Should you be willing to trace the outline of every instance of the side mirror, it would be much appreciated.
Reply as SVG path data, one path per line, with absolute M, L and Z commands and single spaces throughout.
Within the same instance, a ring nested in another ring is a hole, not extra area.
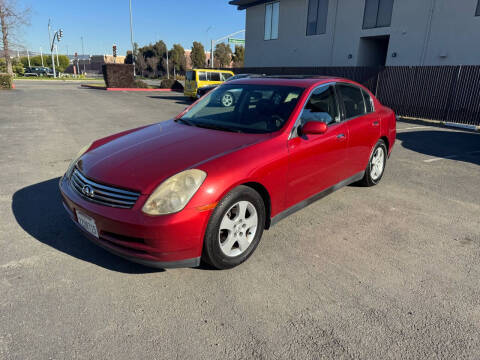
M 301 129 L 302 134 L 324 134 L 327 130 L 328 127 L 326 123 L 322 122 L 314 121 L 309 121 L 304 124 Z

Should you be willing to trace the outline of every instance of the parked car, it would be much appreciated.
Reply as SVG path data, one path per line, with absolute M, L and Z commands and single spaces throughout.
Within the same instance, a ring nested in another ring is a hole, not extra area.
M 227 80 L 234 75 L 232 71 L 221 70 L 207 69 L 194 69 L 186 72 L 184 92 L 184 95 L 189 97 L 193 99 L 197 99 L 197 90 L 205 86 L 212 85 L 218 85 L 222 83 Z
M 48 76 L 51 71 L 52 71 L 50 68 L 46 67 L 41 67 L 37 66 L 39 67 L 26 67 L 24 72 L 24 76 L 37 76 L 35 77 L 42 76 Z
M 231 268 L 245 261 L 254 252 L 265 230 L 285 217 L 340 188 L 351 183 L 373 186 L 380 182 L 395 141 L 396 121 L 394 112 L 380 103 L 371 92 L 359 84 L 340 78 L 265 78 L 240 79 L 223 84 L 170 120 L 108 136 L 84 147 L 73 160 L 60 181 L 60 188 L 65 208 L 73 220 L 92 241 L 113 253 L 135 262 L 161 268 L 199 265 L 202 259 L 218 269 Z M 226 107 L 218 104 L 215 98 L 227 92 L 240 92 L 237 105 Z
M 197 89 L 197 93 L 196 98 L 198 99 L 205 95 L 205 94 L 219 86 L 221 84 L 211 84 L 213 85 L 209 85 L 203 86 Z M 228 93 L 225 93 L 222 99 L 219 99 L 224 106 L 231 106 L 236 100 L 236 99 L 235 95 L 227 92 Z M 263 75 L 253 74 L 238 74 L 233 76 L 226 80 L 225 79 L 225 83 L 230 81 L 249 77 L 260 77 Z

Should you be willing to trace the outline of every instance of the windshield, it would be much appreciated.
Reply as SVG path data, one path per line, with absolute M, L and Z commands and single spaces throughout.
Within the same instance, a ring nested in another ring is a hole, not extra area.
M 284 126 L 304 89 L 296 87 L 265 85 L 246 85 L 224 84 L 207 95 L 178 120 L 188 125 L 235 132 L 256 133 L 267 133 L 276 131 Z

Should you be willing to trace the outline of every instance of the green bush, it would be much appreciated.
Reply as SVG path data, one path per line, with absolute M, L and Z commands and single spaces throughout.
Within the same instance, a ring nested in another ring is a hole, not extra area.
M 148 88 L 148 84 L 141 80 L 135 80 L 136 88 Z
M 160 88 L 166 89 L 170 89 L 178 91 L 183 91 L 183 85 L 178 81 L 174 79 L 164 79 L 161 81 Z
M 10 89 L 12 88 L 13 80 L 13 76 L 4 73 L 0 73 L 0 88 L 3 89 Z

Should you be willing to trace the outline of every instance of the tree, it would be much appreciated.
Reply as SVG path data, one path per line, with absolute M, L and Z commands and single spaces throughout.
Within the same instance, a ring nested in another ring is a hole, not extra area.
M 56 69 L 60 72 L 64 72 L 70 64 L 69 58 L 65 55 L 58 55 L 58 66 L 57 63 L 57 58 L 55 54 L 54 56 Z M 30 58 L 30 66 L 42 66 L 41 56 L 34 56 Z M 44 54 L 44 66 L 51 67 L 51 54 Z M 24 68 L 28 66 L 28 57 L 21 57 L 20 62 Z
M 186 60 L 185 51 L 183 47 L 179 44 L 174 44 L 172 50 L 170 50 L 169 54 L 169 58 L 170 64 L 173 69 L 177 73 L 181 72 L 182 74 L 186 69 Z
M 16 32 L 22 25 L 27 25 L 29 22 L 30 9 L 28 8 L 20 9 L 17 4 L 16 0 L 0 0 L 0 23 L 2 35 L 2 40 L 3 50 L 6 66 L 6 73 L 13 74 L 12 63 L 9 52 L 15 38 Z
M 204 68 L 205 66 L 206 59 L 205 50 L 202 44 L 198 42 L 193 42 L 193 45 L 192 50 L 190 56 L 193 69 L 194 68 Z
M 235 45 L 235 51 L 232 57 L 233 62 L 235 67 L 242 67 L 244 66 L 244 62 L 245 50 L 244 46 L 240 45 Z
M 232 53 L 231 49 L 229 45 L 224 43 L 220 43 L 216 45 L 214 53 L 214 57 L 217 62 L 218 66 L 223 68 L 229 66 L 231 62 L 232 57 Z

